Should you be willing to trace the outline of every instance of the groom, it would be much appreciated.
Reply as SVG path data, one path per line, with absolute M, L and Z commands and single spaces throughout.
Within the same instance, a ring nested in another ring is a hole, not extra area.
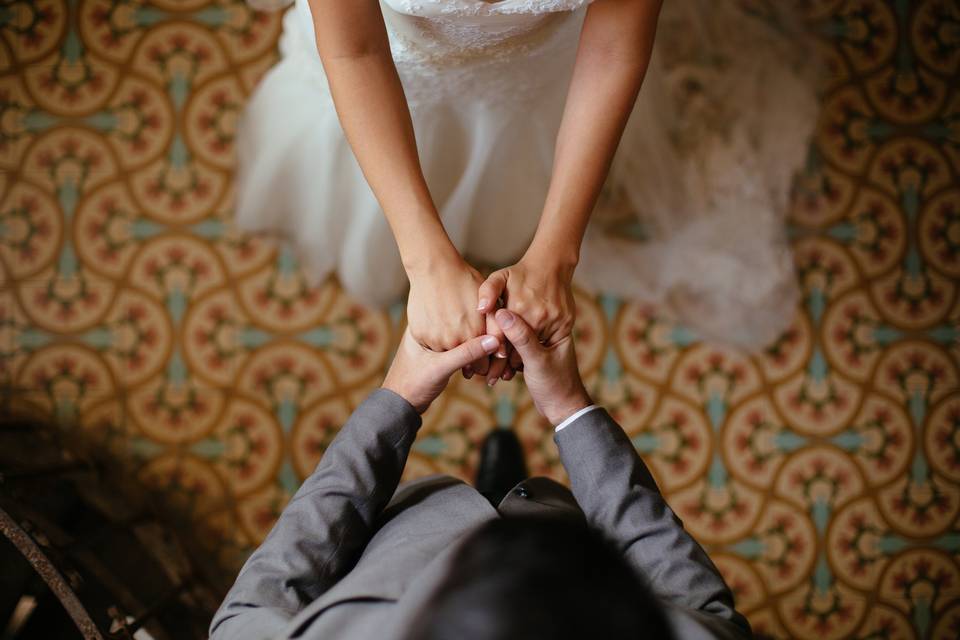
M 540 345 L 531 329 L 521 317 L 501 308 L 495 319 L 524 362 L 524 380 L 538 411 L 556 428 L 555 439 L 572 491 L 546 478 L 525 479 L 494 506 L 473 488 L 449 476 L 432 477 L 397 487 L 423 413 L 459 368 L 498 350 L 496 337 L 480 336 L 450 351 L 436 353 L 423 349 L 405 332 L 384 383 L 359 406 L 290 503 L 263 544 L 249 558 L 210 625 L 213 640 L 293 638 L 352 640 L 506 640 L 510 638 L 675 638 L 684 640 L 750 638 L 751 630 L 745 618 L 734 609 L 732 594 L 703 549 L 685 532 L 625 434 L 605 410 L 592 404 L 580 379 L 571 337 L 549 348 Z

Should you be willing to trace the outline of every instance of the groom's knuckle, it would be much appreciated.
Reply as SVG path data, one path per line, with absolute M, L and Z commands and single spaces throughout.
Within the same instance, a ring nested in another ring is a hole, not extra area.
M 511 341 L 515 347 L 522 348 L 527 346 L 530 342 L 530 332 L 520 327 L 515 330 L 514 336 L 511 336 Z
M 469 347 L 468 352 L 472 360 L 477 360 L 481 358 L 486 354 L 482 346 L 478 341 L 474 341 Z

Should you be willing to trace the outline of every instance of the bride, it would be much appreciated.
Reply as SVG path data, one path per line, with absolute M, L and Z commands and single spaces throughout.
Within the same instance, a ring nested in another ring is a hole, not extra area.
M 801 68 L 803 45 L 790 17 L 766 1 L 673 0 L 662 7 L 659 0 L 298 0 L 285 16 L 280 61 L 261 81 L 241 118 L 238 137 L 237 218 L 242 229 L 276 232 L 292 241 L 314 284 L 334 273 L 351 296 L 378 307 L 400 300 L 408 285 L 407 316 L 412 335 L 427 348 L 443 351 L 484 332 L 500 334 L 491 314 L 501 304 L 525 317 L 549 345 L 569 336 L 574 321 L 573 276 L 586 288 L 659 305 L 706 338 L 757 348 L 777 337 L 793 317 L 798 292 L 783 227 L 793 173 L 801 166 L 816 113 L 814 87 Z M 478 362 L 463 373 L 510 379 L 518 362 L 505 350 L 489 362 Z M 256 8 L 278 8 L 284 0 L 247 0 Z M 484 278 L 470 263 L 501 267 Z

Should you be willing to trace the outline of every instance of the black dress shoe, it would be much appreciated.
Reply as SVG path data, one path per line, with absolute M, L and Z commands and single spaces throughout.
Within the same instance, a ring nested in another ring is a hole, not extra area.
M 515 433 L 511 429 L 497 428 L 488 435 L 482 445 L 475 486 L 479 492 L 487 498 L 495 508 L 509 491 L 520 482 L 528 477 L 522 447 Z

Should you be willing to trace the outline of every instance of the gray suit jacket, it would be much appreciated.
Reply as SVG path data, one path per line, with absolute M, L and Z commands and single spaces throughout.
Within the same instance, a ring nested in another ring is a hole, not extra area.
M 603 409 L 589 412 L 555 435 L 561 460 L 569 475 L 573 492 L 550 480 L 538 477 L 524 482 L 525 491 L 512 491 L 495 510 L 475 489 L 452 477 L 438 476 L 397 487 L 421 418 L 403 398 L 382 388 L 372 393 L 358 408 L 334 440 L 313 474 L 301 486 L 262 545 L 251 555 L 212 621 L 210 632 L 213 640 L 256 640 L 296 638 L 349 640 L 402 639 L 417 613 L 449 571 L 458 540 L 488 519 L 523 514 L 541 514 L 584 519 L 612 540 L 661 601 L 678 638 L 685 640 L 749 638 L 752 633 L 746 619 L 735 610 L 731 593 L 713 563 L 666 504 L 653 479 L 623 431 Z

